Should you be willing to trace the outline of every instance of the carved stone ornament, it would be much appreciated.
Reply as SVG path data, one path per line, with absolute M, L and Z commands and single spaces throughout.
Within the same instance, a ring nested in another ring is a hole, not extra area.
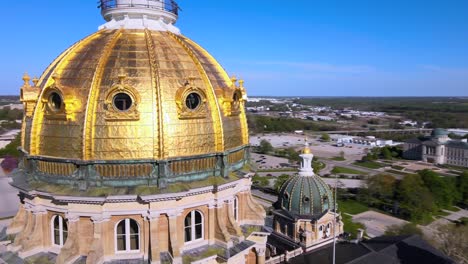
M 54 80 L 53 84 L 45 88 L 43 92 L 41 101 L 45 109 L 45 113 L 44 115 L 46 119 L 54 120 L 58 120 L 75 121 L 76 113 L 80 111 L 81 107 L 81 103 L 75 93 L 76 89 L 71 88 L 66 86 L 60 86 L 59 80 L 57 76 L 52 76 L 53 80 Z
M 136 121 L 140 119 L 140 114 L 138 110 L 138 106 L 141 100 L 139 94 L 137 90 L 130 86 L 125 84 L 126 75 L 120 72 L 119 77 L 119 82 L 111 87 L 106 97 L 104 106 L 105 114 L 105 119 L 108 121 Z
M 193 79 L 188 80 L 182 87 L 177 90 L 176 95 L 176 101 L 179 119 L 202 119 L 206 118 L 208 113 L 207 108 L 207 97 L 205 91 L 200 88 L 196 87 L 192 85 Z

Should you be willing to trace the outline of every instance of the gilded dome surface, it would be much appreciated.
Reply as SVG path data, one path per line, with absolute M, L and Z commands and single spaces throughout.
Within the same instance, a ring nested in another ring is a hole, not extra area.
M 334 204 L 333 195 L 328 185 L 318 176 L 302 176 L 296 175 L 286 181 L 281 188 L 278 198 L 278 209 L 284 209 L 294 216 L 318 216 L 334 208 Z
M 74 44 L 50 64 L 34 88 L 39 89 L 37 103 L 33 109 L 26 109 L 26 122 L 23 133 L 23 148 L 30 156 L 85 161 L 140 160 L 165 160 L 191 156 L 212 155 L 241 149 L 248 144 L 248 130 L 243 104 L 246 97 L 242 81 L 229 78 L 225 71 L 208 52 L 186 37 L 169 32 L 144 29 L 103 29 Z

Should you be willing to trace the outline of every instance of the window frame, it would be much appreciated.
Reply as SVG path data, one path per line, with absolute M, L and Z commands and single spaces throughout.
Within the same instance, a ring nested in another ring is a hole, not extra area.
M 193 210 L 186 214 L 186 215 L 184 219 L 184 226 L 183 230 L 184 234 L 184 244 L 187 245 L 199 242 L 205 240 L 205 236 L 204 231 L 205 231 L 204 216 L 202 212 L 198 210 Z M 201 236 L 200 238 L 196 239 L 196 229 L 197 225 L 202 225 L 201 226 Z M 190 232 L 191 238 L 192 239 L 187 241 L 186 234 L 186 230 L 189 226 L 190 228 Z M 201 217 L 201 222 L 198 224 L 196 222 L 196 213 L 199 213 Z M 186 220 L 190 215 L 190 224 L 188 227 L 186 224 Z
M 233 201 L 233 213 L 234 219 L 237 223 L 239 220 L 239 200 L 237 196 L 236 196 Z
M 140 224 L 135 220 L 130 218 L 126 218 L 119 221 L 115 224 L 114 230 L 114 234 L 115 250 L 116 254 L 117 254 L 140 253 L 141 249 L 141 234 L 140 229 L 141 231 Z M 137 230 L 138 245 L 137 249 L 133 250 L 131 248 L 131 236 L 135 234 L 130 233 L 130 222 L 133 221 L 136 223 L 138 229 Z M 125 221 L 125 227 L 123 236 L 125 240 L 125 250 L 119 250 L 118 245 L 118 226 Z
M 58 215 L 52 215 L 50 227 L 51 225 L 51 242 L 53 246 L 62 248 L 66 242 L 68 238 L 68 226 L 67 222 L 62 216 Z M 59 235 L 59 239 L 58 243 L 56 243 L 55 234 L 56 229 L 55 225 L 55 221 L 57 218 L 59 222 L 58 229 Z M 64 223 L 67 228 L 67 232 L 66 230 L 67 235 L 65 238 L 64 234 Z

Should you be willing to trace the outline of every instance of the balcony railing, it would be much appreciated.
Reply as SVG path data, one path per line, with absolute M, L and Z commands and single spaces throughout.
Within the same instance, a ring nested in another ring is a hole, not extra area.
M 104 12 L 111 9 L 120 8 L 146 8 L 165 11 L 173 14 L 178 17 L 179 8 L 178 4 L 173 0 L 119 0 L 100 0 L 100 4 L 99 8 Z

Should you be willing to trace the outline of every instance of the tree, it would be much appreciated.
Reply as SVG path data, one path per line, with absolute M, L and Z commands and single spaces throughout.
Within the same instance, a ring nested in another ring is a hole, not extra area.
M 290 176 L 286 174 L 282 174 L 284 175 L 279 176 L 276 180 L 274 187 L 277 192 L 279 192 L 284 183 L 290 178 Z
M 324 133 L 320 136 L 322 137 L 320 138 L 322 141 L 329 142 L 331 139 L 330 135 L 326 133 Z
M 6 173 L 9 173 L 18 167 L 18 163 L 19 163 L 17 158 L 15 157 L 10 156 L 6 156 L 2 162 L 1 161 L 0 165 L 2 168 Z
M 293 148 L 291 147 L 286 149 L 286 155 L 287 155 L 289 160 L 292 161 L 296 161 L 296 162 L 301 160 L 301 156 L 300 158 L 299 153 Z
M 344 151 L 340 151 L 339 156 L 340 158 L 344 159 L 345 157 L 345 152 Z
M 455 260 L 455 263 L 468 263 L 468 225 L 460 225 L 448 224 L 439 227 L 437 231 L 433 233 L 434 238 L 432 242 L 435 246 L 445 254 Z
M 262 140 L 261 140 L 259 148 L 259 152 L 265 154 L 266 154 L 273 151 L 274 149 L 270 142 L 264 139 Z
M 21 144 L 21 136 L 19 133 L 14 140 L 7 145 L 2 149 L 0 149 L 0 157 L 8 156 L 9 154 L 10 156 L 19 157 L 20 155 L 20 151 L 19 153 L 18 148 Z
M 468 172 L 466 171 L 465 171 L 458 177 L 457 182 L 457 186 L 458 192 L 460 196 L 460 201 L 463 206 L 467 206 L 468 204 Z
M 384 147 L 383 149 L 382 147 L 381 154 L 384 159 L 392 159 L 392 153 L 387 147 Z
M 434 199 L 428 188 L 425 186 L 423 181 L 420 175 L 416 174 L 412 174 L 406 176 L 401 180 L 397 189 L 397 197 L 400 204 L 401 214 L 415 221 L 420 221 L 429 218 L 435 209 Z
M 396 184 L 396 180 L 393 176 L 389 175 L 381 174 L 373 177 L 369 177 L 367 181 L 367 187 L 369 191 L 370 195 L 380 198 L 388 199 L 392 199 L 394 196 Z
M 444 208 L 453 205 L 454 201 L 458 200 L 458 192 L 454 183 L 449 182 L 450 179 L 445 179 L 433 171 L 428 169 L 417 172 L 421 177 L 425 185 L 433 195 L 435 204 L 440 208 Z
M 416 235 L 423 236 L 423 233 L 421 229 L 417 227 L 417 225 L 413 223 L 407 223 L 403 225 L 393 225 L 388 227 L 385 232 L 384 235 L 389 236 L 411 235 Z

